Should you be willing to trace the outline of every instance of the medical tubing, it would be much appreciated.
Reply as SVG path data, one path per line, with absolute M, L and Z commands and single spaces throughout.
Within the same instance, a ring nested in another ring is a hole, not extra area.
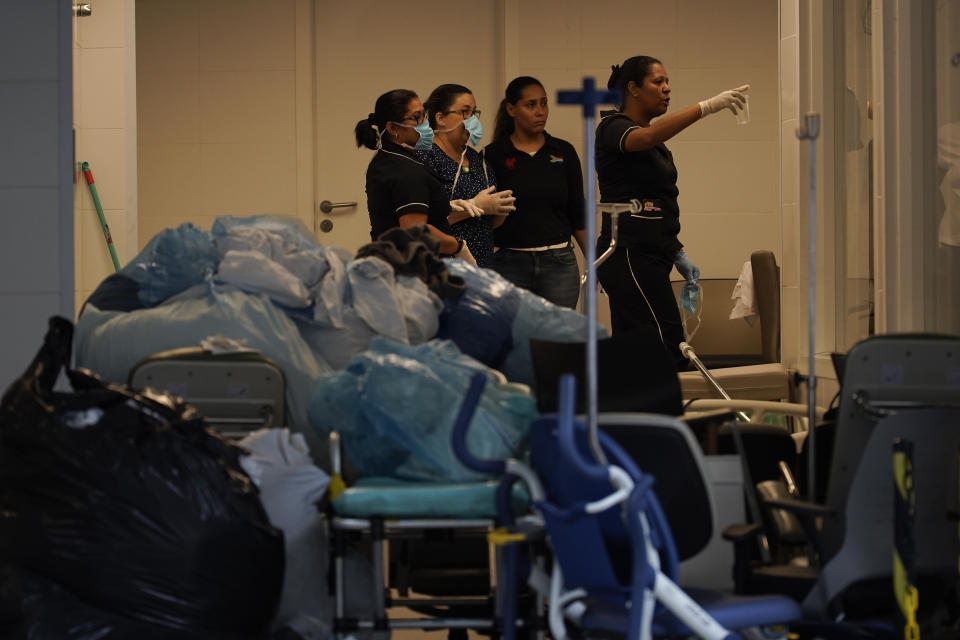
M 470 384 L 466 392 L 455 421 L 452 436 L 452 445 L 457 458 L 469 469 L 487 474 L 504 474 L 507 465 L 502 461 L 484 460 L 473 456 L 467 447 L 466 436 L 469 425 L 482 394 L 487 381 L 485 373 L 477 372 L 471 377 Z
M 101 227 L 114 266 L 117 273 L 121 269 L 110 230 L 106 221 L 103 209 L 98 196 L 89 162 L 85 161 L 81 163 L 81 169 L 83 173 L 98 215 Z

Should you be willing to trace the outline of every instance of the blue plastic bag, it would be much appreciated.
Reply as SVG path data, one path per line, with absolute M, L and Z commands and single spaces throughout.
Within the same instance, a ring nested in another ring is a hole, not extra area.
M 316 384 L 308 412 L 313 427 L 325 435 L 334 429 L 340 432 L 345 450 L 360 477 L 380 476 L 422 481 L 457 482 L 473 481 L 484 477 L 462 466 L 452 450 L 451 437 L 455 419 L 472 374 L 488 368 L 459 351 L 452 342 L 434 340 L 416 347 L 407 346 L 378 337 L 373 339 L 368 350 L 353 358 L 345 370 L 322 377 Z M 518 389 L 491 384 L 486 389 L 475 412 L 468 435 L 468 447 L 480 458 L 503 459 L 520 455 L 529 424 L 537 415 L 534 398 Z
M 461 260 L 445 260 L 446 266 L 453 273 L 463 278 L 466 284 L 466 291 L 459 298 L 445 300 L 445 307 L 440 316 L 437 338 L 451 340 L 465 353 L 493 368 L 499 369 L 515 345 L 512 328 L 520 303 L 520 289 L 492 270 L 475 267 Z
M 155 235 L 138 255 L 119 272 L 139 284 L 138 297 L 145 307 L 153 307 L 169 297 L 200 283 L 209 278 L 216 268 L 218 260 L 210 234 L 190 223 L 184 223 L 175 229 L 168 228 Z
M 517 287 L 491 270 L 478 268 L 461 260 L 446 260 L 447 267 L 454 274 L 463 278 L 467 284 L 467 308 L 455 308 L 441 316 L 441 329 L 437 337 L 449 337 L 466 353 L 499 370 L 511 381 L 533 386 L 534 380 L 529 341 L 533 337 L 561 342 L 585 341 L 587 336 L 587 318 L 583 314 L 565 307 L 555 305 L 527 290 Z M 598 325 L 598 338 L 608 337 L 608 333 L 604 327 Z M 444 333 L 444 321 L 447 325 Z

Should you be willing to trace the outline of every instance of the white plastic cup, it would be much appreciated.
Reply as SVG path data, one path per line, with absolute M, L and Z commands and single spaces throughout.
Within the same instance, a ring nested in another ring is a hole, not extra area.
M 744 104 L 742 110 L 736 113 L 735 114 L 736 122 L 740 125 L 744 125 L 749 123 L 750 119 L 750 113 L 749 108 L 748 95 L 744 94 Z

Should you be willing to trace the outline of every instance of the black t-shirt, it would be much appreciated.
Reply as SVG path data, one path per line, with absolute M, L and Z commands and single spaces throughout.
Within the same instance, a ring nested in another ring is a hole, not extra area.
M 526 248 L 553 245 L 568 241 L 573 231 L 585 229 L 583 175 L 578 155 L 572 144 L 546 134 L 545 144 L 533 155 L 515 148 L 508 136 L 489 144 L 485 150 L 487 160 L 497 176 L 499 189 L 512 189 L 517 209 L 509 215 L 501 226 L 494 230 L 495 246 L 507 248 Z
M 661 143 L 649 150 L 634 152 L 625 151 L 625 142 L 629 133 L 640 126 L 622 112 L 601 112 L 601 120 L 596 129 L 596 166 L 601 202 L 625 203 L 637 198 L 644 206 L 639 214 L 620 215 L 618 241 L 628 247 L 673 254 L 683 247 L 677 237 L 680 230 L 678 202 L 677 173 L 671 152 Z M 609 217 L 604 215 L 601 230 L 601 236 L 609 236 Z
M 447 217 L 450 210 L 448 196 L 435 176 L 404 147 L 384 141 L 383 148 L 376 153 L 368 166 L 366 177 L 367 205 L 371 223 L 371 239 L 375 240 L 382 232 L 399 225 L 399 217 L 409 213 L 426 213 L 428 223 L 445 233 L 451 232 Z

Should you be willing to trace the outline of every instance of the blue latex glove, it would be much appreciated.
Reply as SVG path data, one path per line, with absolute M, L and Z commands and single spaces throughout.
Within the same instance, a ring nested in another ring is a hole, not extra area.
M 686 279 L 688 283 L 695 284 L 699 281 L 700 270 L 688 257 L 683 250 L 677 252 L 674 262 L 674 265 L 682 276 Z
M 699 305 L 699 300 L 700 288 L 698 284 L 688 281 L 682 288 L 680 293 L 679 306 L 689 314 L 695 314 Z

